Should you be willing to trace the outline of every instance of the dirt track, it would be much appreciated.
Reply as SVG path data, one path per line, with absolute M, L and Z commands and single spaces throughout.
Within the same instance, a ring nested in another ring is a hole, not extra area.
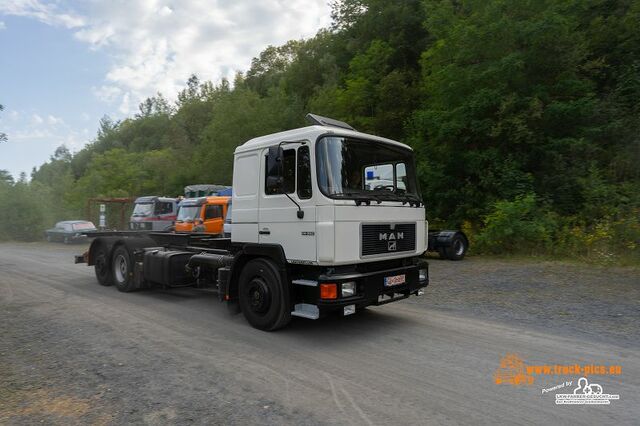
M 237 424 L 495 424 L 635 424 L 640 416 L 640 273 L 628 269 L 610 270 L 566 265 L 500 261 L 478 258 L 457 262 L 431 261 L 431 284 L 425 296 L 368 310 L 351 317 L 311 321 L 296 319 L 285 329 L 271 334 L 251 329 L 241 315 L 230 315 L 214 294 L 191 289 L 176 291 L 157 290 L 126 294 L 96 284 L 92 269 L 72 263 L 72 254 L 83 251 L 84 246 L 33 244 L 0 244 L 0 424 L 60 423 Z M 553 392 L 542 395 L 540 390 L 580 376 L 572 375 L 537 377 L 531 386 L 495 385 L 492 377 L 503 355 L 515 352 L 529 364 L 601 364 L 622 366 L 622 376 L 590 376 L 609 393 L 621 396 L 609 406 L 555 406 Z

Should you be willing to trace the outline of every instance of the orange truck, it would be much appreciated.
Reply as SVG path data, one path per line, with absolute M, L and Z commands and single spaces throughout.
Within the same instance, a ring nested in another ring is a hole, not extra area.
M 214 234 L 222 234 L 224 222 L 231 197 L 225 196 L 206 196 L 208 197 L 191 198 L 185 199 L 181 202 L 175 224 L 175 232 L 200 232 Z

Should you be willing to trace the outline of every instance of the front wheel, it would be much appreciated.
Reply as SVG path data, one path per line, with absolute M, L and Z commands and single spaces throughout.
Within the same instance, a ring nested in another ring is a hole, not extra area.
M 261 330 L 269 331 L 284 327 L 291 319 L 288 294 L 276 265 L 268 259 L 255 259 L 248 262 L 244 267 L 240 276 L 239 287 L 239 301 L 240 307 L 247 321 L 254 327 Z
M 114 282 L 118 290 L 124 292 L 130 292 L 136 289 L 133 278 L 133 263 L 128 250 L 123 245 L 116 248 L 113 254 L 111 265 L 111 269 L 113 272 L 113 276 Z

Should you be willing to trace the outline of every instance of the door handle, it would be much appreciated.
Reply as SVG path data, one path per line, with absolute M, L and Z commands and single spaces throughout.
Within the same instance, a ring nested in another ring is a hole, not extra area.
M 262 229 L 264 230 L 260 230 L 259 233 L 261 235 L 270 235 L 270 230 L 268 229 Z

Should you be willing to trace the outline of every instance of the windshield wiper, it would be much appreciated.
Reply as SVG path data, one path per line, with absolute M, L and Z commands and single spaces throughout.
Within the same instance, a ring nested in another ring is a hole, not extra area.
M 365 203 L 369 206 L 371 201 L 375 201 L 380 205 L 381 201 L 377 196 L 373 195 L 369 195 L 361 193 L 351 192 L 340 192 L 332 194 L 332 196 L 336 197 L 353 199 L 357 206 L 361 205 L 359 204 Z
M 374 192 L 376 196 L 380 196 L 385 197 L 388 199 L 391 198 L 392 200 L 396 200 L 400 201 L 402 200 L 402 196 L 394 191 L 391 191 L 383 189 L 373 189 L 372 192 Z
M 406 202 L 410 204 L 410 205 L 414 205 L 414 203 L 416 207 L 420 207 L 422 203 L 421 199 L 417 196 L 412 194 L 404 194 L 403 197 L 403 204 Z
M 375 194 L 381 196 L 387 196 L 388 201 L 400 201 L 404 204 L 407 203 L 413 206 L 419 207 L 422 202 L 418 196 L 404 192 L 404 190 L 399 190 L 390 191 L 382 189 L 375 189 L 372 191 L 377 193 Z M 403 193 L 398 192 L 403 191 Z

